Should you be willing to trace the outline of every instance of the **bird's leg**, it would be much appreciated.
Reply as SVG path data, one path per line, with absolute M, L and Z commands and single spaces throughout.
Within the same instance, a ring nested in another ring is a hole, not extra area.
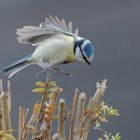
M 68 75 L 72 76 L 72 73 L 69 73 L 62 70 L 56 67 L 52 68 L 61 74 Z
M 51 73 L 49 71 L 45 70 L 46 76 L 46 82 L 49 82 L 51 79 Z
M 38 76 L 39 75 L 43 73 L 47 74 L 46 75 L 46 82 L 49 82 L 51 79 L 51 75 L 49 71 L 46 70 L 48 69 L 44 69 L 41 71 L 36 73 L 36 79 Z
M 46 82 L 49 82 L 51 80 L 51 76 L 50 72 L 47 71 L 47 68 L 45 59 L 42 59 L 41 61 L 43 70 L 37 73 L 36 76 L 37 78 L 39 74 L 45 73 L 46 75 Z
M 36 73 L 36 77 L 37 79 L 39 75 L 43 73 L 46 73 L 46 69 L 45 71 L 44 69 Z

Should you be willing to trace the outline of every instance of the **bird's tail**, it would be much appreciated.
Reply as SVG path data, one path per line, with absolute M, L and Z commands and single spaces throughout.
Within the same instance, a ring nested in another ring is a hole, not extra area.
M 9 78 L 10 78 L 17 73 L 31 64 L 32 60 L 33 61 L 32 55 L 33 54 L 29 55 L 20 59 L 8 66 L 2 69 L 2 72 L 6 74 L 9 74 Z

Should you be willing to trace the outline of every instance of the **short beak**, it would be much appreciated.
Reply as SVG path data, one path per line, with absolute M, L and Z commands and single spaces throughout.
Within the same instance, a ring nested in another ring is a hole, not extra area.
M 91 63 L 89 62 L 86 63 L 89 65 L 91 65 Z

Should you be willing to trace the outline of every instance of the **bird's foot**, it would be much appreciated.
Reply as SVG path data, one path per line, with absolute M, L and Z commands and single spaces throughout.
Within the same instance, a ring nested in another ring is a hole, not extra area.
M 38 76 L 46 72 L 44 71 L 46 70 L 43 70 L 36 73 L 36 78 L 38 78 Z
M 49 82 L 51 79 L 51 75 L 49 71 L 48 73 L 48 71 L 44 69 L 44 70 L 41 71 L 36 73 L 36 77 L 37 79 L 39 75 L 42 74 L 46 74 L 46 82 Z
M 55 67 L 56 68 L 52 68 L 55 70 L 60 74 L 71 76 L 73 76 L 73 74 L 72 73 L 66 72 L 60 69 Z

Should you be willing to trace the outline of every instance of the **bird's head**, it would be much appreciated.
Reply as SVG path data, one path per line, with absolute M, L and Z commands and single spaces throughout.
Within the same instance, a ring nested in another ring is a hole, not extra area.
M 92 60 L 93 60 L 94 52 L 94 48 L 90 41 L 86 39 L 82 38 L 79 39 L 78 38 L 75 42 L 74 47 L 74 52 L 75 58 L 77 61 L 86 63 L 90 65 Z

